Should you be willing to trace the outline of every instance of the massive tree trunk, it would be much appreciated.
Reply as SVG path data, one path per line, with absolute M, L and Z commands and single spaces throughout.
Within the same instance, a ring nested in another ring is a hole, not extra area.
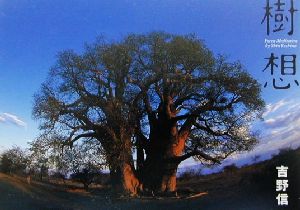
M 155 193 L 159 193 L 176 192 L 176 175 L 178 164 L 178 163 L 170 159 L 167 159 L 160 157 L 157 158 L 147 159 L 142 179 L 144 184 L 144 189 L 145 191 L 149 191 Z
M 142 191 L 142 184 L 137 177 L 135 171 L 133 164 L 131 164 L 127 162 L 122 162 L 120 168 L 121 166 L 121 171 L 122 177 L 121 177 L 123 188 L 125 191 L 126 192 L 131 194 L 129 195 L 136 195 L 140 192 Z
M 142 185 L 138 178 L 137 177 L 135 171 L 133 167 L 134 166 L 129 163 L 123 162 L 124 163 L 120 163 L 116 168 L 115 166 L 115 170 L 110 169 L 110 177 L 112 186 L 115 191 L 120 193 L 124 193 L 132 195 L 137 195 L 141 190 L 142 192 Z
M 161 108 L 157 116 L 152 115 L 150 121 L 150 134 L 147 146 L 144 145 L 144 141 L 137 134 L 137 142 L 136 146 L 137 150 L 137 164 L 135 169 L 133 161 L 131 137 L 124 134 L 125 132 L 115 141 L 114 145 L 110 144 L 107 151 L 113 151 L 110 155 L 111 177 L 115 189 L 121 189 L 126 192 L 135 195 L 141 191 L 147 191 L 155 194 L 158 193 L 176 193 L 176 175 L 178 166 L 180 162 L 178 159 L 182 154 L 184 149 L 186 137 L 179 136 L 177 121 L 173 119 L 176 115 L 175 110 L 171 110 L 172 104 L 170 103 L 165 105 L 161 104 Z M 144 160 L 144 149 L 146 153 L 146 160 Z
M 185 143 L 185 139 L 180 137 L 178 133 L 177 123 L 172 119 L 166 118 L 158 119 L 158 123 L 151 128 L 150 138 L 150 142 L 149 147 L 147 151 L 147 158 L 145 162 L 143 177 L 144 186 L 145 190 L 149 190 L 153 192 L 166 193 L 176 193 L 176 175 L 178 166 L 180 162 L 178 159 L 182 154 L 184 149 Z
M 173 144 L 169 145 L 163 150 L 153 150 L 148 153 L 143 173 L 143 177 L 142 182 L 143 180 L 145 190 L 149 190 L 155 192 L 160 192 L 165 193 L 172 192 L 176 192 L 176 175 L 178 166 L 180 162 L 177 159 L 180 155 L 182 153 L 183 149 L 180 144 Z
M 142 184 L 138 178 L 135 171 L 134 166 L 132 161 L 123 160 L 119 160 L 119 163 L 115 166 L 113 170 L 111 168 L 110 172 L 110 176 L 113 189 L 117 191 L 117 192 L 129 194 L 133 196 L 138 194 L 138 193 L 142 191 Z
M 163 127 L 156 130 L 156 132 L 152 133 L 153 140 L 146 152 L 147 156 L 145 161 L 138 167 L 138 172 L 134 167 L 132 154 L 131 151 L 131 147 L 123 146 L 122 149 L 118 150 L 118 154 L 113 154 L 110 158 L 110 170 L 111 182 L 114 189 L 119 192 L 128 193 L 131 195 L 135 195 L 141 192 L 162 193 L 176 193 L 176 174 L 179 163 L 180 163 L 177 158 L 182 154 L 184 147 L 184 141 L 179 138 L 176 126 L 169 130 L 170 132 L 163 131 Z
M 129 194 L 133 196 L 138 194 L 142 189 L 142 184 L 139 180 L 138 178 L 134 167 L 132 154 L 131 149 L 131 143 L 130 138 L 125 139 L 127 140 L 121 141 L 123 145 L 119 146 L 117 150 L 111 150 L 116 152 L 113 152 L 115 153 L 109 155 L 110 174 L 111 183 L 113 188 L 118 192 L 125 193 Z

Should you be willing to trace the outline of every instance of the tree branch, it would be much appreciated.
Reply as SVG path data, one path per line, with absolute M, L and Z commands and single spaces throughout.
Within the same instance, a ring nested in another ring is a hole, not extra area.
M 221 136 L 228 135 L 228 132 L 217 132 L 211 129 L 206 122 L 205 120 L 205 126 L 201 125 L 197 123 L 194 124 L 194 126 L 198 129 L 200 129 L 207 132 L 208 133 L 215 136 Z
M 189 133 L 191 128 L 195 123 L 198 116 L 202 113 L 208 111 L 223 111 L 227 109 L 230 109 L 233 105 L 235 103 L 239 102 L 239 99 L 235 98 L 233 98 L 228 104 L 221 106 L 213 106 L 214 102 L 213 100 L 209 100 L 206 104 L 193 111 L 192 113 L 184 115 L 181 118 L 180 115 L 178 119 L 185 118 L 186 118 L 186 120 L 181 128 L 179 132 L 179 135 L 187 135 L 187 133 Z
M 95 137 L 96 133 L 96 132 L 83 133 L 78 135 L 72 139 L 72 138 L 74 135 L 76 131 L 74 131 L 76 130 L 72 131 L 66 143 L 65 141 L 64 144 L 72 146 L 74 142 L 80 139 L 80 138 L 91 137 Z
M 196 150 L 193 151 L 188 153 L 187 153 L 181 156 L 175 158 L 175 162 L 176 161 L 179 163 L 191 157 L 196 156 L 200 156 L 205 159 L 213 162 L 216 163 L 220 164 L 220 160 L 217 158 L 211 157 L 211 156 L 206 154 L 206 153 Z

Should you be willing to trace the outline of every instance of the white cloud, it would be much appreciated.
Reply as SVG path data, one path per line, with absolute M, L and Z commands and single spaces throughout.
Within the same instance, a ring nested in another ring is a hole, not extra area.
M 263 117 L 267 116 L 271 113 L 273 113 L 279 109 L 280 108 L 284 106 L 289 103 L 286 99 L 283 99 L 277 102 L 272 104 L 268 104 L 266 107 L 266 111 L 264 112 Z
M 293 99 L 284 99 L 286 100 L 281 100 L 273 104 L 269 104 L 265 113 L 264 112 L 264 117 L 265 121 L 259 123 L 259 127 L 261 128 L 261 136 L 260 143 L 255 147 L 253 151 L 246 153 L 240 154 L 235 157 L 235 161 L 232 159 L 227 160 L 230 162 L 235 162 L 239 165 L 252 162 L 252 158 L 257 155 L 263 160 L 271 157 L 272 154 L 276 154 L 280 149 L 285 148 L 296 148 L 300 146 L 300 102 Z
M 278 153 L 280 149 L 287 148 L 292 148 L 294 149 L 300 146 L 300 101 L 293 99 L 284 99 L 272 104 L 267 105 L 266 110 L 263 116 L 265 120 L 257 123 L 256 128 L 260 129 L 261 134 L 260 143 L 252 151 L 234 155 L 225 160 L 220 166 L 213 168 L 203 168 L 201 173 L 209 173 L 216 172 L 221 170 L 223 166 L 228 165 L 233 163 L 240 166 L 253 163 L 253 158 L 258 155 L 260 161 L 271 158 L 273 154 Z M 181 165 L 181 169 L 185 167 L 190 168 L 195 168 L 196 163 L 192 160 L 188 160 L 183 164 Z M 201 168 L 201 166 L 197 165 L 196 168 Z
M 0 116 L 0 122 L 5 122 L 5 118 Z
M 276 154 L 280 149 L 289 147 L 290 148 L 296 148 L 300 146 L 300 102 L 293 99 L 284 99 L 286 100 L 281 100 L 273 104 L 269 104 L 265 113 L 264 114 L 264 121 L 259 123 L 259 127 L 261 128 L 261 136 L 260 143 L 255 147 L 253 151 L 247 153 L 241 154 L 237 156 L 237 164 L 240 165 L 251 162 L 251 158 L 257 155 L 261 156 L 261 160 L 263 160 L 271 157 L 272 154 Z
M 17 116 L 9 113 L 1 113 L 0 116 L 0 123 L 11 123 L 18 126 L 22 127 L 26 127 L 27 124 L 23 121 Z

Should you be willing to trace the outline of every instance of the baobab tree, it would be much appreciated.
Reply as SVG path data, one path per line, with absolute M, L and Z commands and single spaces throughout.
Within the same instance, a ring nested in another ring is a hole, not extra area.
M 52 131 L 59 132 L 67 137 L 62 143 L 66 145 L 71 145 L 76 141 L 82 139 L 96 139 L 100 143 L 115 186 L 134 194 L 140 191 L 165 192 L 176 192 L 176 171 L 180 163 L 184 160 L 192 157 L 206 164 L 219 163 L 231 154 L 238 152 L 250 150 L 257 142 L 256 136 L 248 127 L 255 118 L 260 117 L 264 104 L 260 94 L 261 90 L 259 84 L 244 68 L 239 62 L 228 62 L 223 56 L 216 56 L 196 37 L 192 35 L 181 36 L 164 33 L 152 33 L 144 35 L 129 35 L 120 41 L 110 42 L 100 39 L 95 43 L 86 47 L 85 51 L 80 54 L 70 51 L 64 51 L 58 55 L 57 63 L 50 70 L 49 77 L 35 96 L 33 113 L 36 118 L 41 120 L 41 129 L 48 133 Z M 134 165 L 133 153 L 138 157 Z

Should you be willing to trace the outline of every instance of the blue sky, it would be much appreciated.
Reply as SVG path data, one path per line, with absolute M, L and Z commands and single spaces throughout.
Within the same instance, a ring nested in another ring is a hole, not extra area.
M 266 64 L 264 58 L 269 56 L 272 51 L 278 54 L 279 50 L 264 49 L 264 38 L 294 38 L 299 36 L 299 29 L 300 11 L 295 16 L 295 29 L 294 36 L 290 37 L 286 33 L 273 34 L 267 37 L 265 25 L 260 23 L 264 15 L 265 0 L 250 1 L 238 0 L 167 0 L 163 1 L 155 0 L 125 0 L 121 1 L 113 0 L 102 1 L 84 0 L 0 0 L 0 149 L 7 148 L 14 144 L 24 146 L 38 135 L 38 122 L 34 121 L 31 116 L 33 96 L 45 79 L 49 69 L 55 62 L 55 57 L 58 52 L 67 49 L 73 49 L 78 52 L 82 50 L 85 42 L 91 43 L 100 35 L 105 35 L 108 39 L 117 40 L 129 33 L 144 33 L 154 31 L 164 31 L 177 34 L 195 33 L 199 38 L 203 39 L 208 47 L 216 54 L 226 54 L 230 60 L 240 60 L 252 75 L 263 85 L 265 81 L 271 81 L 271 75 L 262 71 Z M 268 112 L 264 115 L 266 120 L 259 125 L 262 130 L 262 145 L 274 138 L 270 144 L 277 148 L 281 147 L 295 141 L 298 137 L 297 130 L 291 130 L 290 134 L 294 139 L 285 142 L 286 138 L 279 136 L 296 124 L 283 117 L 288 115 L 287 109 L 293 117 L 300 113 L 295 105 L 300 103 L 300 87 L 293 85 L 289 90 L 275 90 L 271 87 L 263 88 L 263 97 L 268 105 Z M 274 119 L 280 120 L 281 124 L 276 127 Z M 263 152 L 271 151 L 268 147 L 264 146 Z M 292 78 L 300 80 L 299 73 Z M 299 1 L 296 1 L 296 9 L 300 8 Z M 291 50 L 299 54 L 299 48 Z

